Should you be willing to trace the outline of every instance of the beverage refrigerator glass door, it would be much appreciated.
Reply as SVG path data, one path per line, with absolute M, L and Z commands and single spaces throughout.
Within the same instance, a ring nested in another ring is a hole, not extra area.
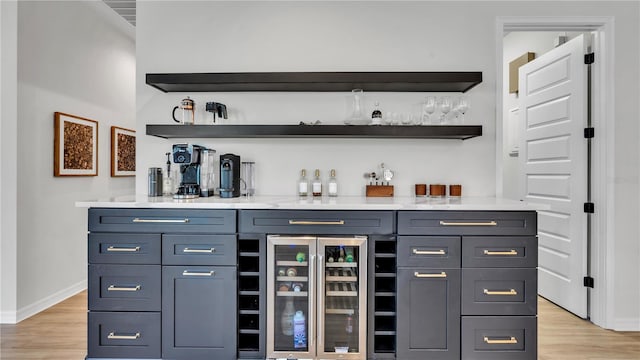
M 361 236 L 329 237 L 268 235 L 267 240 L 267 358 L 344 359 L 366 359 L 366 335 L 367 237 Z

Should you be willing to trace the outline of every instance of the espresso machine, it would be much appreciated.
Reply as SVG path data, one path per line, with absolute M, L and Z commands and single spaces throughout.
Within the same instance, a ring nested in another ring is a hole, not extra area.
M 173 162 L 180 165 L 180 184 L 174 198 L 181 199 L 185 199 L 196 198 L 200 196 L 201 174 L 201 161 L 203 151 L 208 149 L 198 145 L 180 144 L 174 144 L 172 153 L 173 155 Z
M 220 156 L 220 183 L 219 194 L 221 198 L 228 198 L 239 197 L 241 193 L 240 184 L 240 156 L 233 154 L 224 154 Z

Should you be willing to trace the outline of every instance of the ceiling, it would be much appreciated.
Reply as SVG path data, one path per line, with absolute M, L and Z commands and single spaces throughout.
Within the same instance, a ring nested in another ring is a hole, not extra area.
M 134 26 L 136 25 L 136 0 L 103 0 L 104 2 L 126 20 Z

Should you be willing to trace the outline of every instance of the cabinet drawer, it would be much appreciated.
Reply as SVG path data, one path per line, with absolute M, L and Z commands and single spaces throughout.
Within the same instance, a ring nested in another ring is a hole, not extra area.
M 289 234 L 349 234 L 353 235 L 376 234 L 392 234 L 394 227 L 394 217 L 392 211 L 322 211 L 316 210 L 310 211 L 250 210 L 244 211 L 240 210 L 239 215 L 239 232 L 246 233 Z
M 447 237 L 423 236 L 398 236 L 397 244 L 398 254 L 398 267 L 405 267 L 449 268 L 459 268 L 461 263 L 460 248 L 461 241 L 460 237 L 451 236 Z
M 410 211 L 398 211 L 398 234 L 415 235 L 422 235 L 426 234 L 433 235 L 536 235 L 537 227 L 537 213 L 532 211 Z
M 163 235 L 162 242 L 162 261 L 163 265 L 236 265 L 236 253 L 237 243 L 235 235 Z
M 89 233 L 89 237 L 88 251 L 89 249 L 88 259 L 90 263 L 119 264 L 160 264 L 161 255 L 161 242 L 160 234 L 124 234 L 102 233 Z
M 475 316 L 462 318 L 462 359 L 487 360 L 537 360 L 537 318 L 533 317 L 506 316 L 502 317 Z
M 99 265 L 93 264 L 89 266 L 88 302 L 89 310 L 108 311 L 161 311 L 161 265 Z
M 528 267 L 533 268 L 537 267 L 538 261 L 537 237 L 533 236 L 519 237 L 482 237 L 464 236 L 462 244 L 462 267 L 488 267 L 495 268 L 499 267 L 520 268 Z
M 88 358 L 150 358 L 159 359 L 161 355 L 161 328 L 161 318 L 160 313 L 149 312 L 145 313 L 135 312 L 88 312 Z
M 462 269 L 462 315 L 535 315 L 537 310 L 537 269 Z
M 91 208 L 88 215 L 89 231 L 108 232 L 141 232 L 152 233 L 169 232 L 174 233 L 178 232 L 197 233 L 236 233 L 236 210 L 182 209 L 131 209 Z

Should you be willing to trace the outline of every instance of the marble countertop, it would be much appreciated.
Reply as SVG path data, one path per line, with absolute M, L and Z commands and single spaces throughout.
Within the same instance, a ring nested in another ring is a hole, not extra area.
M 224 198 L 214 197 L 190 199 L 174 199 L 170 197 L 160 197 L 136 196 L 133 195 L 103 199 L 80 201 L 76 202 L 76 207 L 125 208 L 183 208 L 206 209 L 267 209 L 300 210 L 483 210 L 508 211 L 541 210 L 547 209 L 546 205 L 527 203 L 502 198 L 490 197 L 434 198 L 426 197 L 394 197 L 390 198 L 351 196 L 312 198 L 301 199 L 294 196 L 259 196 L 232 198 Z

